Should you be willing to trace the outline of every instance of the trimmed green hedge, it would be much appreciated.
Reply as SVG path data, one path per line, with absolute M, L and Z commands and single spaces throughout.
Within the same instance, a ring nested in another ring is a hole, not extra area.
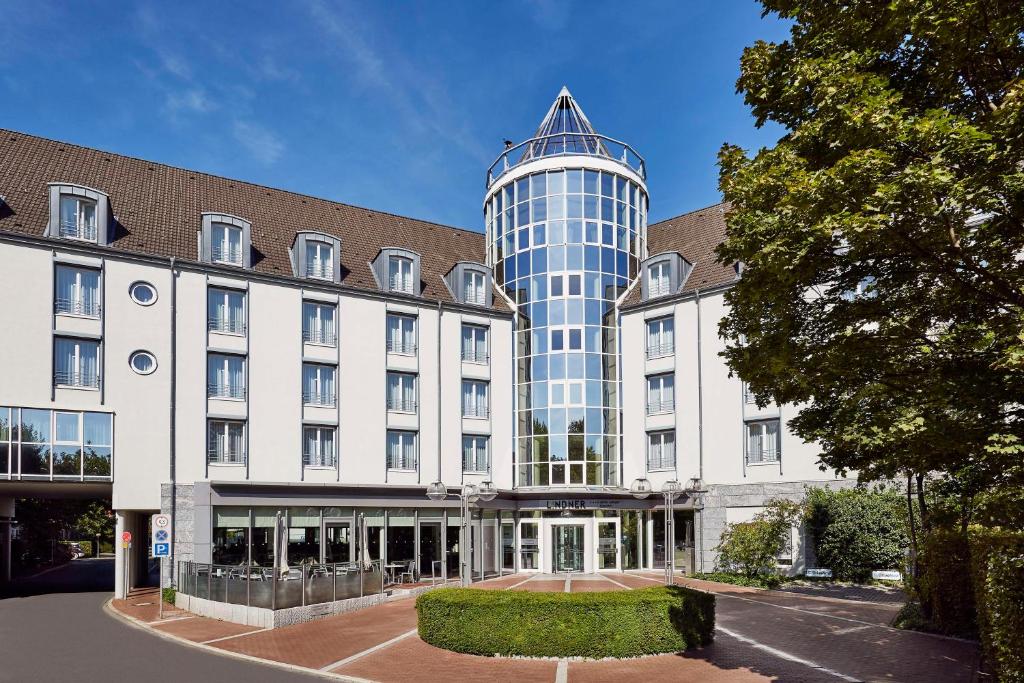
M 559 593 L 442 588 L 421 595 L 416 602 L 419 636 L 426 642 L 441 648 L 464 653 L 489 656 L 618 658 L 679 651 L 712 642 L 715 624 L 715 595 L 680 587 L 657 587 L 630 591 Z

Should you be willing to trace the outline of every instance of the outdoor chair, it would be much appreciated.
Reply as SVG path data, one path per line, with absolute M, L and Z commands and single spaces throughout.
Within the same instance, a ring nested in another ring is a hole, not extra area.
M 405 579 L 408 576 L 410 584 L 415 582 L 415 561 L 410 560 L 407 565 L 406 571 L 401 572 L 399 582 L 404 584 L 406 582 Z

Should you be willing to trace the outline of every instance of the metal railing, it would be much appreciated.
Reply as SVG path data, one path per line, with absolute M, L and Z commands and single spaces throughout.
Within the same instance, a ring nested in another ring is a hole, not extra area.
M 332 452 L 326 453 L 308 452 L 303 454 L 303 465 L 309 467 L 336 467 L 336 456 L 332 449 Z
M 416 344 L 412 342 L 404 342 L 399 340 L 387 339 L 387 352 L 405 355 L 415 355 L 417 350 Z
M 466 362 L 485 364 L 489 362 L 489 354 L 485 351 L 477 351 L 474 349 L 469 349 L 463 348 L 462 353 L 462 360 Z
M 308 392 L 304 391 L 302 396 L 304 405 L 309 405 L 331 407 L 335 406 L 335 396 L 333 392 L 317 391 Z
M 463 404 L 463 417 L 474 418 L 482 418 L 486 419 L 489 415 L 489 411 L 486 406 L 470 405 Z
M 316 329 L 303 328 L 303 342 L 332 346 L 336 346 L 336 335 L 332 330 Z
M 647 358 L 650 359 L 663 358 L 674 354 L 674 343 L 670 342 L 659 344 L 649 344 L 647 348 Z
M 329 263 L 319 262 L 314 262 L 306 263 L 306 269 L 305 276 L 314 278 L 330 280 L 333 279 L 333 264 Z
M 223 317 L 222 315 L 208 318 L 208 327 L 209 331 L 232 334 L 237 334 L 244 335 L 246 332 L 246 324 L 244 319 L 240 316 Z
M 213 398 L 220 398 L 239 399 L 244 400 L 246 397 L 246 390 L 245 386 L 234 384 L 224 384 L 212 383 L 208 385 L 208 397 Z
M 54 375 L 55 384 L 59 386 L 70 387 L 98 388 L 100 384 L 99 373 L 84 373 L 69 371 L 56 371 Z
M 83 224 L 77 221 L 61 221 L 59 228 L 59 233 L 60 237 L 92 241 L 97 241 L 97 230 L 95 225 Z
M 100 303 L 93 301 L 84 301 L 81 299 L 72 299 L 58 298 L 55 302 L 55 312 L 59 314 L 66 314 L 97 318 L 100 316 L 101 308 Z
M 415 413 L 417 409 L 417 404 L 415 400 L 390 397 L 387 398 L 387 410 L 397 412 Z
M 211 249 L 211 256 L 213 261 L 238 265 L 242 264 L 242 253 L 240 247 L 222 246 L 214 245 Z
M 649 398 L 647 405 L 647 414 L 650 415 L 669 413 L 674 410 L 674 402 L 672 399 L 658 400 L 650 400 Z
M 541 158 L 555 156 L 596 156 L 618 161 L 634 172 L 642 179 L 646 179 L 645 161 L 632 147 L 625 143 L 599 134 L 591 134 L 567 132 L 532 138 L 503 151 L 488 169 L 486 187 L 489 188 L 505 174 L 519 165 Z
M 335 563 L 304 563 L 289 567 L 263 567 L 252 564 L 226 565 L 179 561 L 177 575 L 177 592 L 186 596 L 226 603 L 278 610 L 385 593 L 387 575 L 379 559 L 364 565 L 357 562 Z
M 245 452 L 241 449 L 237 450 L 227 450 L 215 447 L 208 450 L 208 462 L 215 464 L 245 464 L 246 460 Z

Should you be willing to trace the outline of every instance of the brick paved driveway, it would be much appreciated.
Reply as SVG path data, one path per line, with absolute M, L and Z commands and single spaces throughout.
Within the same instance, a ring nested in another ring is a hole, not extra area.
M 888 626 L 900 606 L 891 602 L 858 601 L 747 588 L 679 578 L 678 583 L 717 593 L 717 635 L 713 645 L 678 655 L 665 655 L 614 661 L 567 661 L 490 658 L 459 654 L 432 647 L 417 638 L 414 599 L 402 599 L 384 605 L 313 622 L 271 630 L 257 630 L 173 611 L 162 623 L 156 619 L 155 605 L 136 606 L 145 599 L 115 601 L 115 608 L 167 634 L 222 651 L 292 665 L 353 680 L 405 683 L 446 680 L 491 682 L 495 680 L 591 683 L 643 680 L 704 681 L 971 681 L 978 661 L 976 644 L 896 629 Z M 621 590 L 658 585 L 662 579 L 654 573 L 624 573 L 593 577 L 511 576 L 480 583 L 475 587 L 510 590 L 587 591 Z

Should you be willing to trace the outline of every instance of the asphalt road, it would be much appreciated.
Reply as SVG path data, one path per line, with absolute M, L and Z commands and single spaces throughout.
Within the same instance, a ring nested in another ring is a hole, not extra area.
M 240 683 L 289 682 L 311 683 L 315 677 L 205 652 L 160 638 L 127 624 L 105 612 L 101 607 L 111 596 L 114 572 L 113 559 L 78 559 L 63 567 L 18 583 L 0 599 L 0 681 L 7 683 L 121 681 L 171 682 L 192 681 L 235 681 Z

